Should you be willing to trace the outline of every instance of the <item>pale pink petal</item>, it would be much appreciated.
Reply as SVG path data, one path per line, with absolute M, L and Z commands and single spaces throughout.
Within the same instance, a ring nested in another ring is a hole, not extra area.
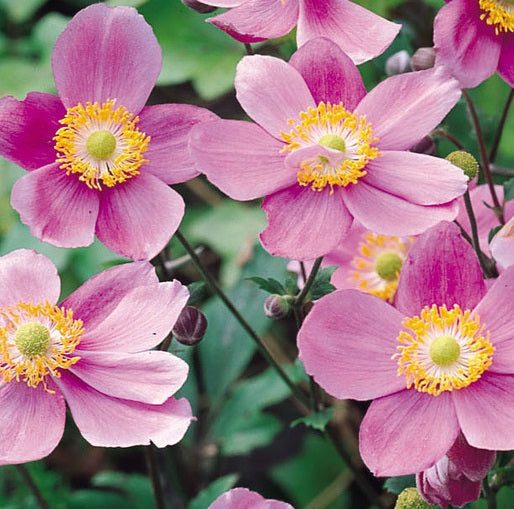
M 262 204 L 267 216 L 268 226 L 260 235 L 260 239 L 266 250 L 273 255 L 300 260 L 306 260 L 313 259 L 328 253 L 338 244 L 351 226 L 353 219 L 344 205 L 341 192 L 336 190 L 331 196 L 328 188 L 320 192 L 314 191 L 309 187 L 302 187 L 295 185 L 267 197 Z
M 448 112 L 452 109 L 459 99 L 461 94 L 457 81 L 449 77 L 440 69 L 429 69 L 429 70 L 414 72 L 392 76 L 377 85 L 370 93 L 365 96 L 356 109 L 360 115 L 365 115 L 372 128 L 374 136 L 378 138 L 377 146 L 384 150 L 406 150 L 411 148 L 440 123 Z
M 195 125 L 218 118 L 215 114 L 206 109 L 184 104 L 163 104 L 143 108 L 139 116 L 140 120 L 137 125 L 138 129 L 151 137 L 150 142 L 144 156 L 149 162 L 145 164 L 144 171 L 156 176 L 167 184 L 176 184 L 192 179 L 200 173 L 190 154 L 188 147 L 188 141 L 191 130 Z
M 115 252 L 122 255 L 135 260 L 148 260 L 157 255 L 166 245 L 179 226 L 184 213 L 184 203 L 182 197 L 156 177 L 148 173 L 144 173 L 144 166 L 143 173 L 114 187 L 102 190 L 96 230 L 99 240 Z
M 330 394 L 340 399 L 368 400 L 396 392 L 407 387 L 405 378 L 397 375 L 397 363 L 390 358 L 395 354 L 398 343 L 397 338 L 402 327 L 401 323 L 404 316 L 391 306 L 376 297 L 353 290 L 342 290 L 330 294 L 317 301 L 305 320 L 298 334 L 299 356 L 303 363 L 307 372 Z
M 71 367 L 70 371 L 96 390 L 109 396 L 152 404 L 162 404 L 181 387 L 187 378 L 188 366 L 183 360 L 167 352 L 155 351 L 147 351 L 139 353 L 97 352 L 80 350 L 80 346 L 74 353 L 80 357 L 80 361 Z
M 280 37 L 287 34 L 296 24 L 298 17 L 298 0 L 289 0 L 285 3 L 278 0 L 248 0 L 239 6 L 215 17 L 207 20 L 239 41 L 245 43 L 260 41 Z
M 156 288 L 159 282 L 152 264 L 145 262 L 134 262 L 112 267 L 88 279 L 85 283 L 62 302 L 64 308 L 73 310 L 76 319 L 81 319 L 88 329 L 96 327 L 107 316 L 111 313 L 128 292 L 140 286 L 155 285 Z
M 52 64 L 56 86 L 64 105 L 68 108 L 88 101 L 102 103 L 110 99 L 116 99 L 118 106 L 124 106 L 130 113 L 137 114 L 142 109 L 153 87 L 161 69 L 161 50 L 152 29 L 135 9 L 127 7 L 108 7 L 104 4 L 98 3 L 85 8 L 76 14 L 58 38 L 53 51 Z
M 322 36 L 329 38 L 339 45 L 352 60 L 357 64 L 367 61 L 383 53 L 399 32 L 401 25 L 393 23 L 354 3 L 346 0 L 301 0 L 300 5 L 300 13 L 298 21 L 297 38 L 298 46 L 301 46 L 309 40 Z
M 370 161 L 366 167 L 367 174 L 362 181 L 374 187 L 414 203 L 425 205 L 434 205 L 448 202 L 462 195 L 467 189 L 468 180 L 463 171 L 446 160 L 426 155 L 403 151 L 384 151 L 381 156 Z
M 30 92 L 24 101 L 19 101 L 12 97 L 5 97 L 0 99 L 0 155 L 22 167 L 27 170 L 33 170 L 54 162 L 56 158 L 56 153 L 52 139 L 58 129 L 62 126 L 57 122 L 65 116 L 65 110 L 59 98 L 50 94 Z
M 437 397 L 411 389 L 378 399 L 372 402 L 361 424 L 359 441 L 361 457 L 370 470 L 378 477 L 406 475 L 429 468 L 449 450 L 459 433 L 459 427 L 451 394 L 445 391 Z
M 286 145 L 282 142 L 278 141 L 257 125 L 249 122 L 233 120 L 217 120 L 197 126 L 192 130 L 190 143 L 192 154 L 202 171 L 212 183 L 218 187 L 226 194 L 235 200 L 249 200 L 268 195 L 293 184 L 297 178 L 297 171 L 284 165 L 285 156 L 281 151 Z
M 486 290 L 481 270 L 475 252 L 469 243 L 463 239 L 458 228 L 454 223 L 442 222 L 418 237 L 403 265 L 396 296 L 395 305 L 399 310 L 409 316 L 418 315 L 424 306 L 445 305 L 449 310 L 456 303 L 463 309 L 473 309 L 485 294 Z
M 436 53 L 436 66 L 445 66 L 452 76 L 458 79 L 463 88 L 473 88 L 493 74 L 498 66 L 501 45 L 500 38 L 496 36 L 493 27 L 480 19 L 482 12 L 476 0 L 453 0 L 441 8 L 434 22 L 434 41 Z
M 492 240 L 490 246 L 491 252 L 496 261 L 502 268 L 506 268 L 514 264 L 514 216 L 497 233 Z
M 0 406 L 3 410 L 0 414 L 0 465 L 23 463 L 38 460 L 50 454 L 58 444 L 63 434 L 65 422 L 65 406 L 63 398 L 59 391 L 54 394 L 44 391 L 42 384 L 35 388 L 29 388 L 25 383 L 13 381 L 0 388 Z
M 510 375 L 503 375 L 485 372 L 480 379 L 462 390 L 454 391 L 453 397 L 461 429 L 469 444 L 477 448 L 493 450 L 510 450 L 514 448 L 514 430 L 512 424 L 514 417 L 514 377 Z
M 508 86 L 514 87 L 514 38 L 511 32 L 505 35 L 502 41 L 501 53 L 500 54 L 498 66 L 498 72 L 503 79 L 510 85 Z
M 206 0 L 201 2 L 201 3 L 213 6 L 227 8 L 236 7 L 248 1 L 249 0 Z
M 189 293 L 187 289 L 176 280 L 169 282 L 135 288 L 123 297 L 109 315 L 100 322 L 95 323 L 93 327 L 89 327 L 88 322 L 84 324 L 85 330 L 80 346 L 81 350 L 102 352 L 117 351 L 127 353 L 143 352 L 159 344 L 171 330 L 188 299 Z
M 247 114 L 273 136 L 280 139 L 281 132 L 288 132 L 292 129 L 288 122 L 289 118 L 298 121 L 300 112 L 307 111 L 308 107 L 317 107 L 309 90 L 300 73 L 293 67 L 280 59 L 269 56 L 256 55 L 244 57 L 238 65 L 235 79 L 236 97 Z
M 347 55 L 331 40 L 324 38 L 319 38 L 309 41 L 293 54 L 289 63 L 298 70 L 304 79 L 316 103 L 322 102 L 334 104 L 342 103 L 349 112 L 353 110 L 366 93 L 359 70 Z
M 293 509 L 292 505 L 272 499 L 265 499 L 260 494 L 251 491 L 245 488 L 235 488 L 226 492 L 217 498 L 207 509 Z
M 74 420 L 84 438 L 92 445 L 103 447 L 129 447 L 137 445 L 149 445 L 151 441 L 158 447 L 163 447 L 177 443 L 182 439 L 193 418 L 189 402 L 184 398 L 177 400 L 170 398 L 164 403 L 160 405 L 153 405 L 107 396 L 95 390 L 68 372 L 63 372 L 61 378 L 57 381 L 65 397 L 70 409 Z
M 0 298 L 0 308 L 8 307 L 22 302 L 35 304 L 47 302 L 52 304 L 56 303 L 60 294 L 60 279 L 55 266 L 47 257 L 30 250 L 20 249 L 0 257 Z
M 75 247 L 86 246 L 92 243 L 94 239 L 95 223 L 98 215 L 99 203 L 98 192 L 89 188 L 74 175 L 68 175 L 55 163 L 31 172 L 21 178 L 14 184 L 11 196 L 11 205 L 19 212 L 21 221 L 29 226 L 32 234 L 39 239 L 60 247 Z
M 371 186 L 361 180 L 355 185 L 350 185 L 345 189 L 344 200 L 351 214 L 368 229 L 377 233 L 395 236 L 415 235 L 423 232 L 432 226 L 443 220 L 452 221 L 458 213 L 458 207 L 455 201 L 437 206 L 427 206 L 415 204 Z

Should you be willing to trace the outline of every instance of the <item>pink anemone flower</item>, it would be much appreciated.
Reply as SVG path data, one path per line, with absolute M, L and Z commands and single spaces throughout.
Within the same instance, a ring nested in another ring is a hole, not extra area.
M 512 217 L 496 234 L 493 238 L 490 245 L 490 249 L 493 256 L 496 261 L 502 269 L 514 265 L 514 217 Z
M 229 7 L 229 11 L 207 20 L 239 41 L 246 43 L 256 42 L 283 36 L 290 32 L 293 27 L 297 26 L 296 38 L 298 47 L 310 40 L 322 36 L 332 40 L 357 64 L 373 59 L 385 51 L 399 32 L 401 25 L 395 24 L 348 0 L 201 0 L 206 4 L 219 7 Z
M 359 441 L 362 459 L 376 476 L 393 476 L 419 472 L 430 468 L 446 455 L 461 432 L 471 447 L 490 450 L 510 450 L 514 448 L 514 328 L 511 311 L 514 288 L 514 268 L 507 269 L 487 291 L 475 253 L 453 223 L 443 222 L 418 237 L 405 262 L 397 291 L 395 308 L 375 297 L 353 290 L 339 290 L 320 299 L 306 318 L 298 337 L 300 356 L 308 373 L 329 393 L 338 398 L 373 400 L 361 424 Z
M 234 120 L 215 120 L 194 127 L 191 134 L 192 154 L 209 180 L 235 200 L 249 200 L 266 196 L 262 206 L 267 215 L 268 226 L 260 235 L 263 245 L 271 254 L 299 260 L 313 259 L 332 251 L 348 232 L 354 218 L 368 229 L 381 234 L 399 236 L 419 234 L 443 219 L 452 220 L 457 213 L 455 199 L 465 192 L 467 185 L 463 172 L 445 160 L 407 151 L 437 125 L 458 100 L 460 93 L 457 82 L 434 70 L 398 75 L 388 78 L 367 94 L 358 70 L 348 57 L 331 40 L 321 38 L 307 42 L 293 55 L 289 64 L 271 56 L 246 56 L 238 65 L 235 82 L 237 97 L 244 109 L 258 124 Z
M 213 116 L 207 110 L 187 105 L 160 105 L 144 107 L 161 69 L 161 51 L 151 28 L 134 9 L 125 7 L 110 8 L 102 4 L 95 4 L 79 12 L 58 38 L 51 57 L 58 96 L 32 91 L 23 102 L 11 97 L 0 98 L 0 154 L 29 171 L 13 187 L 11 202 L 35 237 L 61 247 L 76 247 L 92 244 L 95 233 L 104 244 L 117 253 L 138 260 L 150 259 L 162 249 L 176 230 L 183 216 L 184 204 L 181 196 L 168 186 L 192 178 L 199 174 L 187 151 L 187 139 L 191 126 Z
M 514 86 L 514 6 L 510 0 L 445 0 L 448 4 L 443 6 L 437 15 L 434 24 L 434 41 L 436 53 L 436 65 L 446 66 L 453 76 L 458 79 L 463 88 L 472 88 L 478 85 L 497 71 L 500 75 L 510 86 Z
M 266 499 L 257 493 L 244 488 L 235 488 L 226 492 L 219 497 L 210 505 L 208 509 L 294 509 L 290 504 L 271 499 Z
M 47 257 L 28 250 L 18 250 L 0 258 L 0 403 L 2 407 L 0 433 L 0 464 L 16 464 L 40 459 L 54 450 L 63 434 L 67 404 L 78 428 L 85 439 L 93 445 L 107 447 L 126 447 L 153 443 L 159 447 L 175 444 L 183 437 L 192 419 L 191 407 L 186 399 L 174 399 L 173 394 L 183 385 L 189 368 L 184 361 L 167 352 L 149 350 L 161 342 L 172 328 L 188 298 L 188 290 L 177 281 L 160 284 L 153 268 L 148 262 L 136 262 L 111 268 L 93 277 L 60 304 L 56 304 L 60 291 L 60 281 L 55 267 Z

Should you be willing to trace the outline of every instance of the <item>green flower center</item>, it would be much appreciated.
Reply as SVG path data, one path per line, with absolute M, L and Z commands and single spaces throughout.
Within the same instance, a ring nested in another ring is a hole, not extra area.
M 106 130 L 98 130 L 89 135 L 86 142 L 86 148 L 91 156 L 98 160 L 105 160 L 109 159 L 116 149 L 116 139 L 110 131 Z
M 378 256 L 376 260 L 375 269 L 377 273 L 383 280 L 388 281 L 394 281 L 398 276 L 403 264 L 403 259 L 398 253 L 394 252 L 384 252 Z
M 439 366 L 451 366 L 458 358 L 461 351 L 460 345 L 454 337 L 446 335 L 442 335 L 435 339 L 430 346 L 429 351 L 429 355 L 434 363 Z
M 50 345 L 50 332 L 47 327 L 38 322 L 28 322 L 19 326 L 15 334 L 14 338 L 16 346 L 20 353 L 26 357 L 31 358 L 45 353 Z
M 322 146 L 343 152 L 347 151 L 346 150 L 346 144 L 342 137 L 334 134 L 325 134 L 318 140 L 318 144 Z

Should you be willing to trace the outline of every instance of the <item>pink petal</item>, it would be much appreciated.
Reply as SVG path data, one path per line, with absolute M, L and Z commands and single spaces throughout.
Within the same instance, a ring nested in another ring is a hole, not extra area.
M 459 434 L 458 438 L 448 453 L 448 457 L 458 470 L 462 474 L 471 480 L 476 481 L 481 481 L 487 474 L 490 469 L 493 465 L 495 460 L 495 452 L 490 450 L 478 449 L 469 445 L 463 435 Z
M 365 115 L 372 127 L 373 133 L 378 139 L 377 145 L 384 150 L 405 150 L 411 148 L 440 123 L 445 116 L 459 100 L 461 93 L 457 81 L 450 78 L 440 69 L 430 69 L 428 70 L 396 75 L 388 78 L 375 87 L 370 93 L 366 95 L 357 107 L 358 114 Z
M 184 203 L 180 195 L 166 185 L 156 177 L 148 173 L 144 173 L 143 167 L 143 173 L 134 178 L 110 188 L 102 190 L 100 206 L 96 226 L 98 239 L 115 252 L 122 255 L 135 260 L 148 260 L 157 255 L 166 245 L 179 226 L 184 213 Z
M 504 268 L 514 265 L 514 216 L 500 229 L 491 241 L 490 247 L 492 255 L 500 266 Z
M 249 0 L 204 0 L 206 1 L 202 1 L 202 3 L 213 6 L 227 8 L 236 7 L 248 1 Z
M 109 99 L 116 99 L 118 106 L 124 106 L 129 112 L 136 114 L 142 109 L 153 87 L 161 69 L 161 50 L 151 28 L 134 8 L 118 7 L 110 8 L 103 4 L 93 4 L 76 14 L 58 38 L 53 51 L 52 64 L 56 86 L 65 107 L 73 107 L 79 103 L 96 102 L 101 104 Z
M 418 315 L 424 306 L 445 305 L 449 309 L 456 303 L 463 309 L 473 309 L 485 294 L 486 290 L 481 270 L 475 253 L 469 243 L 463 239 L 457 226 L 452 223 L 443 222 L 435 226 L 419 237 L 411 249 L 403 266 L 396 295 L 395 306 L 402 312 L 409 316 Z
M 366 93 L 360 73 L 349 57 L 331 40 L 323 38 L 318 38 L 307 42 L 291 56 L 290 64 L 298 70 L 304 79 L 316 103 L 323 101 L 338 105 L 340 101 L 349 112 L 353 110 Z
M 191 156 L 188 147 L 188 141 L 191 130 L 195 125 L 219 118 L 206 109 L 184 104 L 162 104 L 143 108 L 139 116 L 138 129 L 152 137 L 144 156 L 149 162 L 145 164 L 144 170 L 156 176 L 167 184 L 177 184 L 191 179 L 199 175 L 199 170 Z
M 244 488 L 235 488 L 226 492 L 217 498 L 207 509 L 294 509 L 291 505 L 286 503 L 270 499 L 266 499 L 257 493 Z
M 238 63 L 235 80 L 236 96 L 241 105 L 248 115 L 265 129 L 273 136 L 280 139 L 281 132 L 289 132 L 292 128 L 288 123 L 289 119 L 299 120 L 300 112 L 305 111 L 310 107 L 317 107 L 305 82 L 299 72 L 286 62 L 271 56 L 254 55 L 245 57 Z
M 123 298 L 132 290 L 140 286 L 153 285 L 157 288 L 158 282 L 155 270 L 149 262 L 134 262 L 112 267 L 92 277 L 62 302 L 64 308 L 73 310 L 75 318 L 82 320 L 89 329 L 96 327 L 102 320 L 112 312 Z
M 50 94 L 30 92 L 24 101 L 19 101 L 12 97 L 5 97 L 0 99 L 0 154 L 7 159 L 17 164 L 27 170 L 33 170 L 54 162 L 56 158 L 56 153 L 52 139 L 58 129 L 62 126 L 57 122 L 65 116 L 65 110 L 59 98 Z
M 149 445 L 151 441 L 158 447 L 163 447 L 177 443 L 182 439 L 193 418 L 189 402 L 184 398 L 177 400 L 170 398 L 164 403 L 160 405 L 154 405 L 110 397 L 103 394 L 90 387 L 68 372 L 63 372 L 61 378 L 58 382 L 68 404 L 75 422 L 84 438 L 92 445 L 103 447 L 129 447 L 137 445 Z
M 0 416 L 0 465 L 23 463 L 38 460 L 50 454 L 58 444 L 63 434 L 65 422 L 65 406 L 63 397 L 58 391 L 54 394 L 44 391 L 42 384 L 35 388 L 29 388 L 25 383 L 14 381 L 3 386 L 0 390 L 0 405 L 2 409 Z
M 260 41 L 280 37 L 289 33 L 296 24 L 298 17 L 298 0 L 289 0 L 285 2 L 274 0 L 249 0 L 236 7 L 215 17 L 207 20 L 239 41 L 244 43 Z
M 171 330 L 188 299 L 189 293 L 187 289 L 176 280 L 172 282 L 161 283 L 158 285 L 140 286 L 127 293 L 107 317 L 91 326 L 87 323 L 84 324 L 85 330 L 79 349 L 86 351 L 91 350 L 101 352 L 117 351 L 127 353 L 142 352 L 154 347 L 162 341 Z
M 197 126 L 191 132 L 191 148 L 192 154 L 202 171 L 212 183 L 218 187 L 226 194 L 235 200 L 249 200 L 268 195 L 293 184 L 297 178 L 297 171 L 286 167 L 284 163 L 285 157 L 281 152 L 285 144 L 272 137 L 260 127 L 249 122 L 232 120 L 217 120 Z
M 499 59 L 498 68 L 498 72 L 503 79 L 510 85 L 508 86 L 514 87 L 514 38 L 510 32 L 504 36 L 502 43 L 501 51 Z
M 444 66 L 461 84 L 463 88 L 473 88 L 493 74 L 497 68 L 501 47 L 500 38 L 495 35 L 494 27 L 479 19 L 482 12 L 476 0 L 455 0 L 442 7 L 434 21 L 434 41 L 436 53 L 436 65 Z
M 370 470 L 378 477 L 403 475 L 421 471 L 430 467 L 448 451 L 454 442 L 459 432 L 459 427 L 451 394 L 444 392 L 437 397 L 411 389 L 374 400 L 368 410 L 361 424 L 359 441 L 361 457 Z
M 94 239 L 95 223 L 98 215 L 99 201 L 97 191 L 90 189 L 74 175 L 68 175 L 55 163 L 31 172 L 19 179 L 15 184 L 12 191 L 11 200 L 12 207 L 19 212 L 21 221 L 29 226 L 32 234 L 39 239 L 59 247 L 75 247 L 86 246 L 92 243 Z
M 382 234 L 396 236 L 415 235 L 423 232 L 432 226 L 443 220 L 453 221 L 459 209 L 455 201 L 437 206 L 427 206 L 415 204 L 371 186 L 361 179 L 356 185 L 350 185 L 345 189 L 344 200 L 351 214 L 369 230 Z
M 0 257 L 0 298 L 0 309 L 22 302 L 35 304 L 47 302 L 52 304 L 56 303 L 60 294 L 60 279 L 55 266 L 47 257 L 30 250 L 20 249 Z
M 310 40 L 320 36 L 329 38 L 339 45 L 348 56 L 357 64 L 367 61 L 383 53 L 399 32 L 401 25 L 393 23 L 360 6 L 346 0 L 302 0 L 300 4 L 300 13 L 298 23 L 297 37 L 298 47 Z
M 502 375 L 489 372 L 485 372 L 480 379 L 463 389 L 454 392 L 453 396 L 459 422 L 463 432 L 469 444 L 477 448 L 495 450 L 510 450 L 514 448 L 514 431 L 512 425 L 514 417 L 514 377 L 510 375 Z
M 267 197 L 262 204 L 267 216 L 268 226 L 260 235 L 260 239 L 266 250 L 273 255 L 300 260 L 306 260 L 313 259 L 328 253 L 339 243 L 352 224 L 352 217 L 348 212 L 343 202 L 342 193 L 337 190 L 331 195 L 328 188 L 320 192 L 314 191 L 309 187 L 302 187 L 295 185 Z
M 468 180 L 461 169 L 456 167 L 446 160 L 426 155 L 403 151 L 384 151 L 381 156 L 369 162 L 366 168 L 367 174 L 362 180 L 369 185 L 414 203 L 425 205 L 435 205 L 448 202 L 462 195 L 467 189 Z
M 80 361 L 69 370 L 96 390 L 109 396 L 152 404 L 162 404 L 181 387 L 187 378 L 188 366 L 183 360 L 167 352 L 155 351 L 128 354 L 115 352 L 89 352 L 76 349 L 76 355 L 80 356 Z
M 396 392 L 407 387 L 405 378 L 397 375 L 397 363 L 390 358 L 396 352 L 397 338 L 402 327 L 401 322 L 404 317 L 395 309 L 376 297 L 353 290 L 342 290 L 330 294 L 317 301 L 305 320 L 298 334 L 299 356 L 303 363 L 307 372 L 330 394 L 340 399 L 368 400 Z

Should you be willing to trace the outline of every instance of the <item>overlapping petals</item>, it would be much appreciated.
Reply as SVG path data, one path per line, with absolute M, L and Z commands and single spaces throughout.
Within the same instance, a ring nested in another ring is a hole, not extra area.
M 258 493 L 249 490 L 245 488 L 235 488 L 226 492 L 219 497 L 210 505 L 208 509 L 293 509 L 290 504 L 271 499 L 266 499 Z

